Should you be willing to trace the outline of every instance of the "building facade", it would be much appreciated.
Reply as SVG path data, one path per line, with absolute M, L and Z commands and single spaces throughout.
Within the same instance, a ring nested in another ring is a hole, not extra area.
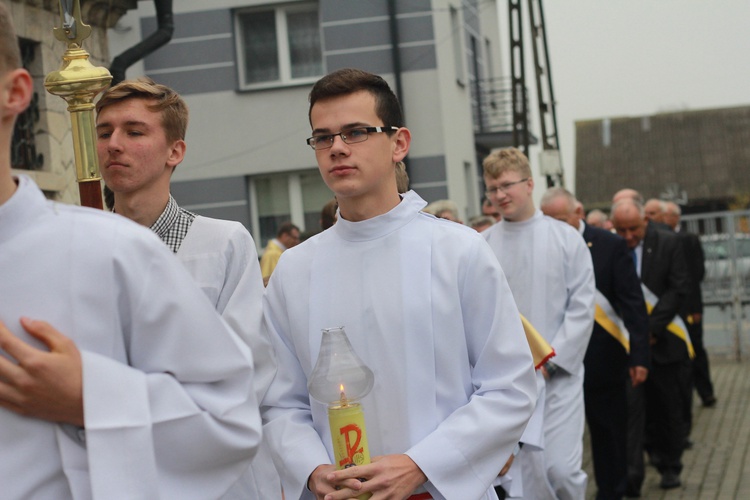
M 317 171 L 314 153 L 304 142 L 310 134 L 307 97 L 312 84 L 326 73 L 344 67 L 355 67 L 380 74 L 387 79 L 402 101 L 406 122 L 413 135 L 412 148 L 406 162 L 412 188 L 428 201 L 447 198 L 457 202 L 464 220 L 479 213 L 483 188 L 480 161 L 492 148 L 510 145 L 510 94 L 501 68 L 501 29 L 495 0 L 370 0 L 366 2 L 242 0 L 174 1 L 174 36 L 170 43 L 127 70 L 128 79 L 146 75 L 181 92 L 191 109 L 187 157 L 174 174 L 173 193 L 182 206 L 205 215 L 244 222 L 262 249 L 281 221 L 290 220 L 309 233 L 318 230 L 320 209 L 332 196 Z M 110 53 L 113 57 L 158 29 L 152 2 L 141 2 L 109 32 Z
M 609 209 L 612 196 L 618 189 L 635 188 L 647 198 L 658 198 L 677 202 L 686 214 L 750 208 L 750 106 L 735 107 L 667 112 L 643 116 L 608 118 L 576 122 L 576 193 L 587 208 Z

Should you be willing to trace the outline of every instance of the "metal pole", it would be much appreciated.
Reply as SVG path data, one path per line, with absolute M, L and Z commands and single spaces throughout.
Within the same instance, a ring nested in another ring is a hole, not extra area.
M 522 152 L 528 157 L 530 141 L 528 127 L 528 117 L 525 75 L 525 67 L 523 47 L 522 8 L 520 0 L 509 0 L 509 30 L 511 53 L 511 72 L 513 131 L 513 141 L 515 147 L 521 147 Z

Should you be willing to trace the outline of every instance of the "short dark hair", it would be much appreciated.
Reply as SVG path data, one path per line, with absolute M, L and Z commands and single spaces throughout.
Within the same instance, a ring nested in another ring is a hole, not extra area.
M 279 227 L 277 231 L 277 238 L 278 238 L 286 234 L 289 234 L 296 230 L 299 232 L 299 228 L 291 222 L 287 221 L 282 223 Z
M 400 103 L 388 84 L 382 77 L 362 70 L 351 68 L 345 68 L 333 72 L 325 76 L 316 82 L 309 95 L 309 119 L 313 107 L 317 101 L 334 97 L 346 95 L 361 91 L 369 92 L 375 99 L 375 110 L 378 117 L 383 121 L 383 125 L 399 127 L 404 127 L 403 115 Z
M 321 211 L 320 220 L 321 230 L 327 229 L 334 225 L 336 221 L 336 213 L 338 206 L 337 200 L 334 198 L 328 202 L 324 205 Z

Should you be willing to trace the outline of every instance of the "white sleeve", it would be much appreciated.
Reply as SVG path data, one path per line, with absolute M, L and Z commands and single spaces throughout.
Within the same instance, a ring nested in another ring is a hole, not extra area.
M 118 247 L 113 272 L 117 309 L 110 325 L 102 325 L 102 330 L 111 329 L 113 338 L 123 338 L 127 365 L 105 354 L 82 351 L 86 444 L 94 498 L 217 498 L 233 484 L 247 468 L 260 442 L 261 428 L 257 401 L 252 387 L 253 373 L 250 351 L 227 326 L 178 261 L 164 249 L 156 251 L 146 245 Z
M 307 488 L 307 478 L 318 465 L 331 463 L 331 460 L 318 432 L 314 428 L 306 376 L 300 364 L 290 332 L 290 323 L 286 315 L 287 311 L 281 277 L 287 269 L 282 266 L 273 271 L 279 274 L 269 284 L 264 297 L 264 310 L 269 331 L 278 360 L 278 370 L 276 376 L 263 401 L 262 406 L 264 425 L 263 430 L 270 446 L 276 468 L 282 480 L 282 484 L 286 498 L 313 498 L 312 494 Z
M 268 333 L 263 316 L 263 300 L 264 288 L 255 244 L 247 230 L 240 226 L 232 233 L 227 261 L 226 280 L 221 290 L 217 309 L 227 323 L 250 347 L 253 355 L 254 369 L 254 384 L 258 402 L 262 400 L 276 373 L 277 365 L 275 354 Z
M 514 450 L 531 415 L 537 398 L 537 389 L 531 353 L 523 331 L 518 310 L 503 272 L 489 246 L 481 241 L 473 254 L 464 259 L 466 272 L 461 281 L 463 285 L 460 291 L 461 312 L 472 371 L 471 378 L 474 391 L 466 404 L 458 408 L 439 423 L 436 429 L 406 452 L 430 479 L 426 489 L 435 496 L 432 486 L 445 498 L 479 498 L 490 485 Z
M 551 361 L 569 373 L 578 373 L 581 369 L 583 361 L 593 329 L 595 297 L 596 288 L 591 255 L 582 237 L 573 229 L 564 233 L 565 257 L 565 286 L 568 297 L 563 321 L 559 330 L 553 335 L 556 354 Z

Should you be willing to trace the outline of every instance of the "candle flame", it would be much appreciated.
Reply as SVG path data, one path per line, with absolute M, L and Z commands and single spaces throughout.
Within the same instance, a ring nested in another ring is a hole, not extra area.
M 342 406 L 347 406 L 347 398 L 345 393 L 344 386 L 343 384 L 340 384 L 340 402 Z

